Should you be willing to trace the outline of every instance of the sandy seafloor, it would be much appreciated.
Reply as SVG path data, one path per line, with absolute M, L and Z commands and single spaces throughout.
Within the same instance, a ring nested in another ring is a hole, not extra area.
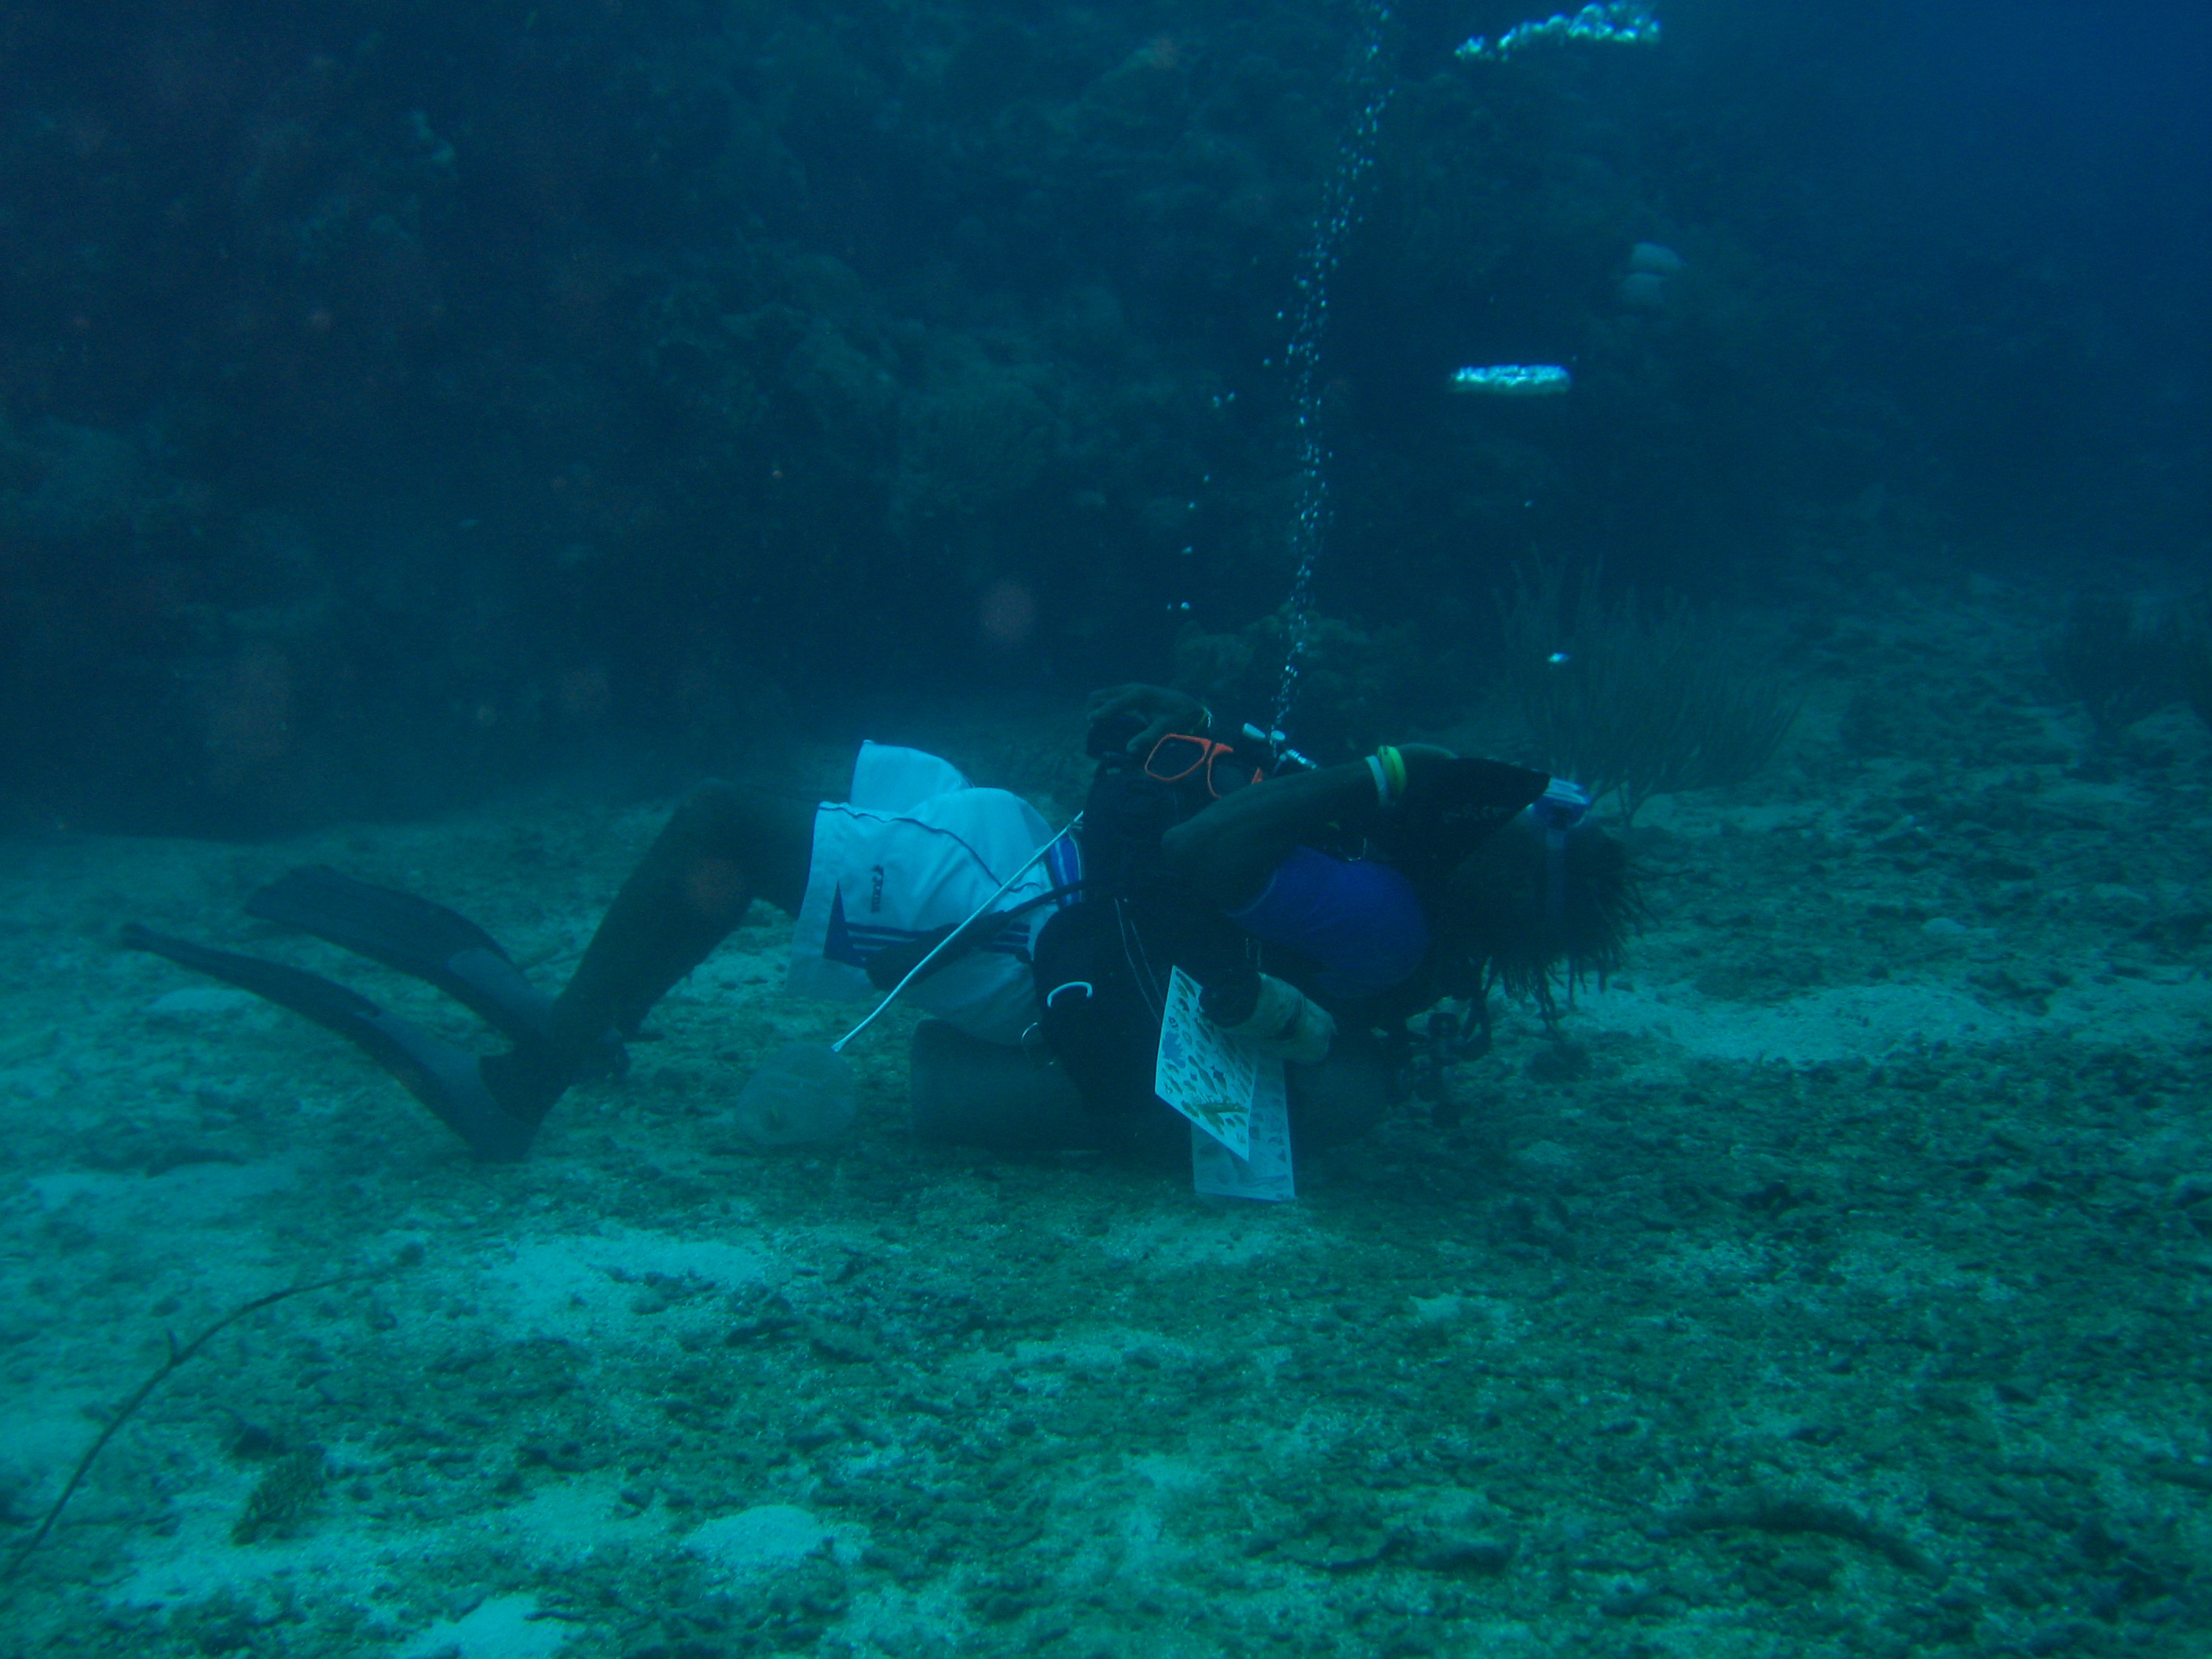
M 781 993 L 785 924 L 764 910 L 661 1007 L 629 1079 L 572 1094 L 522 1168 L 481 1170 L 392 1082 L 333 1037 L 112 942 L 126 918 L 331 970 L 459 1037 L 468 1022 L 419 987 L 241 918 L 243 896 L 291 864 L 322 860 L 454 903 L 554 985 L 668 804 L 533 798 L 430 825 L 349 827 L 253 847 L 59 837 L 0 847 L 1 1516 L 20 1540 L 101 1421 L 182 1340 L 249 1297 L 335 1277 L 217 1335 L 118 1432 L 47 1542 L 0 1591 L 0 1650 L 10 1654 L 507 1656 L 941 1655 L 1790 1655 L 2210 1651 L 2212 1133 L 2203 1096 L 2212 922 L 2211 744 L 2178 709 L 2100 749 L 2038 665 L 2051 607 L 1990 583 L 1880 601 L 1796 654 L 1810 700 L 1784 759 L 1753 786 L 1654 802 L 1638 824 L 1658 920 L 1610 991 L 1582 997 L 1554 1044 L 1528 1011 L 1501 1007 L 1497 1048 L 1454 1074 L 1456 1123 L 1415 1103 L 1370 1142 L 1303 1163 L 1294 1206 L 1199 1199 L 1177 1170 L 919 1149 L 904 1128 L 904 1016 L 865 1046 L 862 1121 L 842 1142 L 778 1153 L 746 1146 L 721 1116 L 757 1055 L 850 1017 Z M 1016 742 L 943 740 L 980 777 L 1073 803 L 1037 726 Z

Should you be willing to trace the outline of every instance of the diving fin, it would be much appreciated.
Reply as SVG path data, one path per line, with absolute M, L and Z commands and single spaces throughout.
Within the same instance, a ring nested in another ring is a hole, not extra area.
M 349 951 L 428 982 L 463 1005 L 518 1045 L 544 1043 L 548 1038 L 552 999 L 530 984 L 501 946 L 480 927 L 455 911 L 407 892 L 362 882 L 325 866 L 299 866 L 254 892 L 245 903 L 247 914 L 310 933 Z
M 538 1100 L 505 1103 L 495 1097 L 476 1056 L 443 1042 L 350 989 L 307 970 L 195 944 L 131 924 L 120 934 L 125 947 L 149 952 L 251 993 L 346 1038 L 393 1077 L 486 1162 L 519 1162 L 525 1157 L 539 1122 L 559 1090 Z

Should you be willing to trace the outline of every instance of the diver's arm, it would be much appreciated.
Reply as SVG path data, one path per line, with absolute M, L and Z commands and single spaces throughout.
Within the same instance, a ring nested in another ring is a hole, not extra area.
M 1086 726 L 1095 735 L 1101 726 L 1117 720 L 1133 720 L 1143 723 L 1139 731 L 1126 741 L 1126 750 L 1131 754 L 1143 753 L 1171 731 L 1202 734 L 1211 729 L 1212 714 L 1199 698 L 1181 690 L 1141 684 L 1127 684 L 1096 691 L 1086 702 Z M 1096 746 L 1090 752 L 1101 752 Z
M 1237 910 L 1258 896 L 1278 866 L 1299 846 L 1315 838 L 1328 824 L 1357 823 L 1378 807 L 1375 774 L 1365 760 L 1272 779 L 1231 794 L 1164 833 L 1162 846 L 1170 867 L 1192 888 L 1212 896 L 1218 909 Z

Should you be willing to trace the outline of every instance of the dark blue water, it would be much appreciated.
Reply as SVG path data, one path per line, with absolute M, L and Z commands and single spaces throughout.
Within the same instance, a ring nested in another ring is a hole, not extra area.
M 786 708 L 908 687 L 1044 689 L 1170 672 L 1179 629 L 1233 635 L 1280 605 L 1291 578 L 1301 459 L 1288 353 L 1295 283 L 1362 102 L 1390 93 L 1343 234 L 1313 378 L 1329 497 L 1316 602 L 1364 629 L 1404 624 L 1435 658 L 1474 652 L 1514 560 L 1596 561 L 1638 586 L 1782 605 L 1875 563 L 2049 570 L 2185 590 L 2206 548 L 2212 34 L 2201 7 L 1676 4 L 1659 47 L 1562 46 L 1469 64 L 1452 47 L 1522 20 L 1509 7 L 1419 3 L 1382 21 L 1358 6 L 553 3 L 469 8 L 256 3 L 222 7 L 18 5 L 7 15 L 0 156 L 0 510 L 9 793 L 21 822 L 241 830 L 460 799 L 609 742 L 715 748 Z M 1470 362 L 1569 365 L 1573 396 L 1520 405 L 1452 398 L 1446 377 Z M 1637 241 L 1675 250 L 1679 274 L 1625 289 Z

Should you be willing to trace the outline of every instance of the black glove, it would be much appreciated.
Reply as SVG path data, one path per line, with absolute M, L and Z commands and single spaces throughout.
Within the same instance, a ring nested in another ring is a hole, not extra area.
M 1085 751 L 1095 756 L 1117 750 L 1140 754 L 1173 731 L 1200 735 L 1211 728 L 1211 714 L 1201 701 L 1187 692 L 1140 684 L 1129 684 L 1094 692 L 1085 707 L 1088 728 Z
M 1394 862 L 1419 884 L 1441 878 L 1480 844 L 1540 796 L 1550 780 L 1545 773 L 1490 760 L 1455 757 L 1447 750 L 1427 745 L 1407 745 L 1399 750 L 1405 774 L 1404 791 L 1378 822 L 1372 836 Z

